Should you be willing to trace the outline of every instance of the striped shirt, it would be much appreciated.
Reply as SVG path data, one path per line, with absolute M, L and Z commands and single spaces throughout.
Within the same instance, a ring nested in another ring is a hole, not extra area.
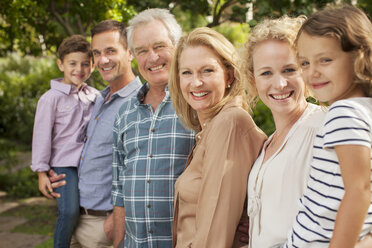
M 296 217 L 292 230 L 289 234 L 287 243 L 285 247 L 328 247 L 333 233 L 337 212 L 344 194 L 344 187 L 337 155 L 334 149 L 335 146 L 344 145 L 362 145 L 371 148 L 372 140 L 372 98 L 352 98 L 338 101 L 331 105 L 326 115 L 323 125 L 315 139 L 313 149 L 313 159 L 311 163 L 310 175 L 307 187 L 303 196 L 300 200 L 300 209 Z M 372 230 L 372 205 L 371 203 L 360 236 L 360 238 Z
M 153 113 L 152 106 L 142 103 L 149 87 L 146 83 L 140 90 L 137 96 L 123 104 L 116 118 L 114 126 L 113 182 L 112 203 L 117 206 L 123 206 L 125 210 L 125 233 L 124 247 L 172 247 L 172 233 L 174 186 L 175 181 L 183 171 L 189 154 L 194 144 L 194 133 L 184 128 L 179 121 L 171 102 L 168 89 L 165 89 L 166 96 Z

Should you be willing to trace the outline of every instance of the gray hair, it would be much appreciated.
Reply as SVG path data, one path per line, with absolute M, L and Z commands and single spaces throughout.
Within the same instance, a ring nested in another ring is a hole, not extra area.
M 178 42 L 182 35 L 182 29 L 175 19 L 174 15 L 169 12 L 169 10 L 165 9 L 155 8 L 151 8 L 153 9 L 148 9 L 141 12 L 130 20 L 127 29 L 127 35 L 128 43 L 129 47 L 133 54 L 134 54 L 132 41 L 133 37 L 134 30 L 139 26 L 150 22 L 156 20 L 161 21 L 165 26 L 168 31 L 168 35 L 174 46 L 176 46 Z

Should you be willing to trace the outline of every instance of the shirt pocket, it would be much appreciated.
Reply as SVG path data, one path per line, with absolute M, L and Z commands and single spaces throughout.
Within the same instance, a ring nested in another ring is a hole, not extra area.
M 60 103 L 57 106 L 57 122 L 62 123 L 69 123 L 74 116 L 78 106 L 78 102 L 76 101 L 68 101 Z
M 109 144 L 110 146 L 110 148 L 112 148 L 113 140 L 113 134 L 114 120 L 112 119 L 105 119 L 105 117 L 100 117 L 100 122 L 97 126 L 95 131 L 100 133 L 100 139 L 102 143 L 102 144 L 106 145 Z

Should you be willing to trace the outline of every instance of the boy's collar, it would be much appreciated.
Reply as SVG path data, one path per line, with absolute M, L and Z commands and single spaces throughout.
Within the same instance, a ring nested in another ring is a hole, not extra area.
M 67 95 L 69 95 L 71 91 L 72 87 L 72 85 L 68 84 L 66 84 L 62 82 L 63 78 L 57 78 L 59 79 L 55 79 L 51 80 L 51 88 L 61 92 Z

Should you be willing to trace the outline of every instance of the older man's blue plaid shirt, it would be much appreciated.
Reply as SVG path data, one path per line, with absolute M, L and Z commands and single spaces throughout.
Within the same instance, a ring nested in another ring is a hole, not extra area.
M 180 123 L 171 102 L 167 87 L 165 91 L 166 95 L 154 113 L 150 105 L 143 104 L 144 97 L 148 90 L 148 84 L 145 84 L 140 90 L 137 96 L 124 103 L 118 112 L 114 126 L 113 167 L 113 178 L 112 201 L 113 205 L 125 207 L 125 233 L 124 247 L 172 247 L 172 230 L 173 212 L 174 184 L 179 175 L 183 172 L 188 156 L 194 144 L 194 133 L 184 128 Z

